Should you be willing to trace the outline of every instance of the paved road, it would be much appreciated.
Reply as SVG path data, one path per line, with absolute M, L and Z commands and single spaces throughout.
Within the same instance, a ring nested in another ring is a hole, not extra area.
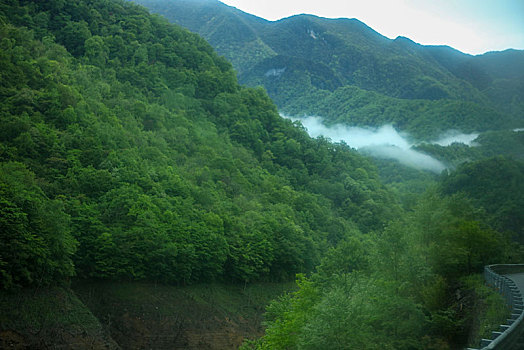
M 511 344 L 506 344 L 502 346 L 495 347 L 495 349 L 516 350 L 520 350 L 524 349 L 524 337 L 522 333 L 522 330 L 519 330 L 518 333 L 520 333 L 518 340 Z M 511 274 L 506 274 L 504 275 L 514 281 L 516 285 L 519 289 L 522 295 L 524 296 L 524 273 L 515 273 Z
M 504 275 L 506 276 L 513 280 L 521 292 L 521 293 L 524 297 L 524 273 L 517 273 L 515 274 L 508 274 Z

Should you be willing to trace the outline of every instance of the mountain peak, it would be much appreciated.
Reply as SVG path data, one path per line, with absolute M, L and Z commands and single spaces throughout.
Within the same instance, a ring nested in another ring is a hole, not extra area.
M 340 119 L 342 115 L 351 116 L 352 123 L 356 120 L 354 111 L 364 105 L 373 105 L 378 95 L 365 97 L 357 106 L 349 107 L 354 95 L 379 94 L 384 106 L 364 118 L 368 122 L 379 119 L 383 122 L 402 121 L 404 128 L 410 129 L 408 119 L 430 119 L 430 107 L 411 117 L 404 117 L 411 112 L 399 107 L 394 114 L 387 105 L 408 106 L 414 100 L 427 101 L 423 104 L 433 103 L 440 112 L 465 130 L 483 130 L 482 125 L 491 125 L 489 119 L 509 120 L 519 118 L 522 114 L 520 73 L 524 72 L 522 52 L 514 51 L 472 56 L 446 46 L 424 46 L 402 35 L 392 40 L 378 33 L 358 19 L 340 18 L 329 19 L 310 14 L 298 14 L 275 21 L 267 21 L 219 3 L 207 12 L 197 11 L 194 7 L 174 6 L 181 1 L 172 0 L 168 2 L 173 9 L 166 15 L 168 19 L 183 25 L 187 21 L 199 24 L 189 28 L 201 34 L 223 55 L 232 62 L 237 71 L 240 82 L 249 86 L 264 86 L 281 110 L 297 113 L 320 114 Z M 436 129 L 432 131 L 413 122 L 413 128 L 420 128 L 423 133 L 438 133 L 437 128 L 443 121 L 432 123 Z M 166 3 L 166 0 L 136 0 L 146 2 Z M 506 78 L 508 82 L 494 82 Z M 453 105 L 444 101 L 455 101 Z

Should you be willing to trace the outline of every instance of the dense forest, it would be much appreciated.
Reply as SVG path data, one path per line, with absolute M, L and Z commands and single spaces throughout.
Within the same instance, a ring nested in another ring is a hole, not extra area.
M 329 19 L 308 15 L 298 15 L 272 22 L 246 13 L 215 0 L 135 0 L 157 13 L 162 14 L 168 19 L 202 35 L 220 53 L 232 62 L 242 83 L 251 86 L 264 86 L 281 111 L 289 115 L 317 115 L 326 119 L 326 123 L 346 123 L 351 125 L 378 126 L 388 123 L 420 140 L 429 141 L 451 128 L 467 132 L 478 132 L 522 127 L 524 106 L 524 50 L 510 50 L 471 56 L 446 46 L 422 46 L 402 36 L 392 40 L 381 35 L 357 19 Z
M 293 117 L 318 116 L 326 127 L 336 129 L 346 125 L 351 127 L 378 128 L 389 125 L 406 137 L 416 151 L 429 155 L 451 169 L 466 161 L 472 161 L 500 155 L 523 160 L 524 148 L 524 134 L 521 129 L 524 122 L 524 50 L 509 50 L 473 56 L 445 46 L 423 46 L 401 36 L 391 41 L 356 19 L 329 19 L 308 15 L 298 15 L 276 21 L 269 21 L 246 13 L 215 0 L 135 0 L 154 12 L 203 36 L 217 51 L 232 62 L 240 82 L 249 86 L 263 86 L 284 115 Z M 382 179 L 388 184 L 392 170 L 400 181 L 394 185 L 405 189 L 416 188 L 415 194 L 420 194 L 419 185 L 427 176 L 421 173 L 413 188 L 410 174 L 402 179 L 404 171 L 400 165 L 386 164 L 380 159 L 375 161 Z M 441 146 L 434 142 L 451 132 L 480 134 L 474 143 L 469 145 L 458 143 Z M 377 159 L 376 152 L 367 152 Z
M 268 307 L 266 335 L 256 342 L 246 344 L 244 348 L 269 349 L 376 349 L 440 349 L 459 348 L 467 344 L 478 344 L 478 330 L 481 334 L 490 327 L 479 323 L 477 311 L 486 307 L 486 291 L 479 286 L 480 279 L 474 275 L 488 262 L 520 260 L 522 255 L 521 245 L 510 239 L 510 235 L 520 240 L 522 214 L 522 190 L 523 164 L 501 158 L 495 158 L 465 165 L 452 174 L 443 176 L 437 188 L 428 191 L 409 212 L 400 219 L 389 222 L 383 230 L 366 235 L 360 240 L 346 241 L 331 249 L 311 276 L 299 276 L 297 282 L 301 289 L 277 299 Z
M 378 228 L 399 213 L 395 201 L 378 181 L 376 171 L 371 163 L 344 145 L 309 138 L 303 129 L 281 118 L 263 90 L 239 87 L 230 64 L 216 55 L 203 40 L 130 3 L 97 1 L 13 3 L 3 5 L 2 52 L 2 191 L 3 209 L 2 283 L 7 286 L 48 283 L 70 276 L 146 279 L 180 283 L 218 279 L 240 281 L 289 278 L 298 272 L 310 271 L 319 261 L 319 255 L 355 230 L 366 232 Z
M 25 291 L 66 286 L 65 299 L 80 303 L 68 288 L 71 281 L 151 282 L 177 286 L 214 282 L 245 285 L 255 282 L 286 282 L 297 279 L 297 289 L 273 301 L 267 309 L 265 336 L 245 343 L 246 348 L 278 349 L 359 348 L 412 349 L 444 349 L 465 346 L 486 332 L 500 301 L 484 286 L 478 274 L 487 263 L 520 261 L 521 257 L 524 164 L 520 160 L 502 156 L 491 158 L 484 152 L 471 162 L 431 179 L 413 175 L 424 195 L 415 196 L 400 184 L 387 187 L 379 178 L 396 178 L 394 174 L 380 174 L 373 162 L 348 146 L 322 137 L 311 138 L 301 124 L 283 118 L 264 89 L 239 85 L 234 67 L 202 38 L 133 3 L 121 0 L 5 0 L 0 3 L 0 280 L 0 306 L 6 308 L 3 297 Z M 0 332 L 10 328 L 13 321 L 0 318 Z M 500 116 L 488 112 L 478 116 L 482 120 Z

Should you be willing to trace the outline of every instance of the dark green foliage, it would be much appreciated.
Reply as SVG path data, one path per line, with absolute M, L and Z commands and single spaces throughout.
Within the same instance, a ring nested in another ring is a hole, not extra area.
M 421 143 L 414 148 L 443 162 L 451 167 L 457 167 L 465 162 L 471 162 L 483 160 L 497 156 L 503 156 L 520 161 L 524 161 L 524 132 L 516 130 L 502 130 L 500 131 L 488 131 L 479 135 L 470 146 L 460 143 L 456 143 L 446 146 L 442 146 L 435 144 Z
M 481 134 L 475 141 L 479 146 L 480 152 L 484 158 L 501 155 L 521 161 L 524 161 L 524 132 L 522 131 L 494 131 Z
M 331 124 L 339 123 L 343 124 L 369 126 L 379 126 L 391 123 L 396 129 L 407 131 L 416 139 L 431 141 L 439 137 L 443 131 L 454 129 L 466 132 L 473 132 L 509 128 L 515 125 L 512 118 L 489 106 L 481 105 L 465 100 L 440 99 L 435 101 L 424 99 L 399 99 L 368 91 L 355 87 L 344 86 L 328 95 L 319 92 L 309 97 L 301 97 L 288 103 L 285 110 L 292 114 L 310 114 L 301 106 L 311 106 L 313 113 L 325 117 L 327 122 Z
M 2 222 L 4 237 L 0 262 L 4 286 L 55 282 L 74 274 L 72 259 L 78 276 L 118 279 L 145 279 L 171 283 L 218 280 L 243 281 L 291 279 L 298 272 L 311 271 L 325 250 L 347 236 L 347 227 L 356 227 L 365 232 L 378 228 L 399 212 L 393 198 L 379 182 L 374 166 L 344 145 L 311 139 L 302 128 L 280 117 L 264 90 L 239 87 L 230 63 L 219 57 L 203 39 L 148 13 L 144 9 L 126 1 L 87 1 L 11 1 L 0 5 L 0 34 L 2 77 L 0 86 L 2 127 L 0 135 Z
M 462 181 L 464 174 L 473 178 L 483 187 L 490 183 L 473 164 L 444 178 L 441 188 L 445 195 L 463 191 L 474 197 L 429 195 L 416 205 L 412 197 L 404 205 L 413 210 L 405 215 L 390 192 L 382 185 L 374 165 L 343 143 L 337 144 L 323 138 L 311 139 L 300 125 L 279 117 L 278 110 L 263 89 L 238 86 L 233 68 L 201 38 L 148 13 L 142 8 L 125 1 L 11 1 L 0 4 L 0 124 L 0 277 L 3 288 L 59 283 L 73 276 L 118 280 L 142 280 L 178 284 L 219 280 L 245 283 L 260 280 L 289 280 L 301 272 L 313 274 L 299 277 L 300 290 L 273 303 L 269 309 L 267 335 L 257 344 L 267 348 L 367 347 L 421 349 L 430 344 L 463 344 L 468 332 L 467 312 L 453 297 L 465 288 L 464 278 L 488 263 L 509 259 L 517 255 L 500 231 L 503 214 L 519 215 L 520 202 L 511 195 L 490 207 L 481 201 L 494 199 Z M 354 87 L 338 86 L 343 79 L 336 74 L 326 75 L 332 66 L 318 66 L 306 80 L 336 97 L 341 91 L 352 92 L 345 97 L 348 110 L 393 106 L 388 118 L 407 126 L 412 121 L 396 119 L 413 106 L 417 112 L 431 105 L 449 111 L 463 111 L 446 119 L 451 125 L 478 112 L 481 126 L 494 112 L 479 107 L 474 90 L 466 103 L 440 97 L 461 95 L 454 84 L 443 86 L 430 74 L 409 89 L 424 91 L 433 101 L 407 101 Z M 499 182 L 520 180 L 519 163 L 497 160 L 493 166 L 505 177 L 495 181 L 494 189 L 505 193 Z M 331 26 L 354 27 L 374 45 L 386 40 L 355 21 L 332 21 Z M 313 24 L 315 33 L 322 31 L 318 20 L 295 18 L 285 30 L 306 29 Z M 400 179 L 422 180 L 414 173 L 381 174 L 401 192 Z M 362 69 L 353 78 L 370 87 L 380 81 Z M 347 59 L 375 61 L 357 51 Z M 276 48 L 285 49 L 283 38 L 271 37 Z M 297 71 L 308 67 L 308 62 L 297 62 Z M 296 42 L 289 50 L 314 49 L 301 47 Z M 343 40 L 325 33 L 327 40 Z M 297 88 L 304 77 L 297 73 Z M 522 193 L 517 184 L 510 191 Z M 383 89 L 395 89 L 395 81 Z M 413 49 L 410 42 L 398 43 Z M 485 170 L 487 178 L 497 175 Z
M 480 208 L 484 208 L 486 212 L 486 221 L 493 227 L 501 231 L 509 231 L 515 239 L 522 243 L 524 238 L 523 228 L 524 224 L 524 200 L 522 194 L 524 190 L 524 163 L 501 157 L 496 157 L 475 162 L 462 164 L 456 171 L 444 177 L 440 187 L 441 191 L 446 194 L 461 193 L 472 199 L 473 203 Z

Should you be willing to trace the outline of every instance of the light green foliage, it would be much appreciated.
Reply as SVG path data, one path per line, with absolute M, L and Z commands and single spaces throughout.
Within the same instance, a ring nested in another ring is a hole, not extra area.
M 507 238 L 487 225 L 484 212 L 474 207 L 471 201 L 462 196 L 441 197 L 435 193 L 429 193 L 420 203 L 415 212 L 415 223 L 422 247 L 425 251 L 427 262 L 438 272 L 445 276 L 458 276 L 467 275 L 480 270 L 485 264 L 497 262 L 504 257 L 504 252 L 507 248 Z
M 304 327 L 299 344 L 299 349 L 317 349 L 323 346 L 330 349 L 397 349 L 420 348 L 418 336 L 425 327 L 425 320 L 422 312 L 414 303 L 398 294 L 393 284 L 389 285 L 377 280 L 361 278 L 357 275 L 353 275 L 324 294 L 322 300 L 315 306 L 311 321 Z
M 2 288 L 8 289 L 15 286 L 26 285 L 38 286 L 52 283 L 56 280 L 64 279 L 73 275 L 74 271 L 71 259 L 76 247 L 76 243 L 71 234 L 69 223 L 69 216 L 64 212 L 63 203 L 58 200 L 51 200 L 44 194 L 38 185 L 33 174 L 22 164 L 14 162 L 0 163 L 0 198 L 2 204 L 0 208 L 0 280 Z
M 311 318 L 313 309 L 320 299 L 320 294 L 311 281 L 307 279 L 302 275 L 298 275 L 297 284 L 300 289 L 294 293 L 285 295 L 274 301 L 268 306 L 266 315 L 268 328 L 266 334 L 262 342 L 256 345 L 259 349 L 296 349 L 299 338 L 303 331 L 303 328 Z
M 484 223 L 482 212 L 474 208 L 468 200 L 459 196 L 444 197 L 431 189 L 410 213 L 390 222 L 381 230 L 367 236 L 353 235 L 344 239 L 324 257 L 315 274 L 294 294 L 274 302 L 268 310 L 268 328 L 264 337 L 249 346 L 262 349 L 315 349 L 324 347 L 332 349 L 446 349 L 466 345 L 478 321 L 477 309 L 486 296 L 468 281 L 471 275 L 481 271 L 485 264 L 500 262 L 513 252 L 506 238 Z M 307 303 L 304 307 L 294 307 L 302 302 Z
M 356 270 L 362 270 L 367 268 L 369 263 L 369 252 L 370 240 L 357 232 L 353 232 L 352 236 L 345 237 L 339 241 L 336 247 L 330 248 L 323 258 L 321 264 L 317 266 L 319 278 L 324 277 L 328 277 L 329 278 L 334 275 L 346 274 Z
M 302 280 L 298 283 L 301 289 L 291 296 L 287 296 L 273 302 L 267 311 L 268 327 L 266 335 L 253 347 L 263 349 L 316 349 L 324 347 L 331 349 L 377 349 L 420 348 L 420 337 L 427 324 L 421 309 L 408 298 L 398 293 L 397 284 L 387 282 L 381 279 L 370 278 L 359 273 L 350 273 L 333 278 L 329 288 L 321 287 L 312 281 Z

